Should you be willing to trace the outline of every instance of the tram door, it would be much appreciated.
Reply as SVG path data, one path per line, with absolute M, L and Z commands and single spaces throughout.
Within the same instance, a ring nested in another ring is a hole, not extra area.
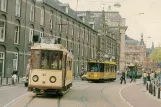
M 66 75 L 67 69 L 66 70 L 67 64 L 66 66 L 67 62 L 66 64 L 67 60 L 67 55 L 63 55 L 62 63 L 63 61 L 62 72 L 63 70 L 62 74 L 63 86 L 65 86 Z

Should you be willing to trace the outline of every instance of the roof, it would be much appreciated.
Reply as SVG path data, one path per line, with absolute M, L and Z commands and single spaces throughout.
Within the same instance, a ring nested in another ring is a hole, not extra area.
M 130 45 L 139 45 L 140 42 L 137 40 L 135 40 L 131 38 L 126 35 L 125 36 L 125 44 Z
M 56 50 L 54 51 L 60 51 L 68 53 L 71 57 L 73 57 L 72 53 L 71 53 L 60 44 L 53 44 L 39 43 L 34 43 L 34 46 L 31 47 L 31 49 L 35 50 L 33 49 L 46 50 L 54 50 L 52 51 Z
M 68 9 L 68 13 L 66 13 L 64 7 L 59 5 L 60 4 L 64 4 L 62 3 L 57 0 L 39 0 L 40 3 L 40 1 L 43 2 L 48 5 L 56 9 L 62 13 L 74 19 L 75 19 L 82 24 L 83 24 L 92 29 L 90 25 L 88 24 L 90 23 L 85 23 L 81 21 L 81 18 L 80 20 L 78 16 L 77 18 L 77 12 L 73 10 L 69 7 Z M 93 29 L 93 31 L 97 32 L 97 31 Z
M 116 65 L 116 62 L 114 62 L 103 60 L 88 60 L 88 62 L 93 63 L 102 63 L 107 64 Z

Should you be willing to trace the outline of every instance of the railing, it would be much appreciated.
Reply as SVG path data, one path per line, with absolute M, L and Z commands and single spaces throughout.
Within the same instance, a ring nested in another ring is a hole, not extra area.
M 0 77 L 0 86 L 8 85 L 12 85 L 12 82 L 11 79 L 12 81 L 11 77 L 8 77 L 4 78 Z M 16 83 L 22 83 L 22 77 L 18 77 L 18 82 Z
M 158 95 L 157 96 L 157 98 L 160 99 L 160 81 L 159 83 L 158 79 L 154 78 L 156 79 L 151 80 L 151 82 L 147 82 L 146 85 L 146 90 L 151 94 L 154 96 Z

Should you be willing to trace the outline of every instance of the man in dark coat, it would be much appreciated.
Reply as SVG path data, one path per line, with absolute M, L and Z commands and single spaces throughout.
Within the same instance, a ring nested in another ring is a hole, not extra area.
M 125 73 L 123 70 L 120 80 L 121 80 L 120 84 L 122 84 L 123 80 L 125 85 L 126 84 Z

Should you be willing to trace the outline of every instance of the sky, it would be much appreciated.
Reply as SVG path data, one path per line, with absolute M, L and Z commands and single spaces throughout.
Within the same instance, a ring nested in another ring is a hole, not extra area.
M 161 5 L 161 0 L 78 0 L 78 7 L 76 6 L 77 4 L 77 0 L 59 0 L 60 2 L 65 3 L 69 3 L 70 7 L 74 10 L 83 11 L 91 10 L 90 11 L 96 10 L 94 11 L 100 11 L 104 8 L 105 11 L 109 9 L 108 7 L 111 6 L 111 11 L 119 11 L 122 18 L 126 18 L 126 26 L 128 26 L 128 29 L 126 30 L 126 34 L 130 37 L 136 40 L 140 40 L 141 39 L 141 35 L 143 32 L 144 40 L 144 41 L 147 45 L 147 47 L 151 47 L 153 41 L 156 48 L 160 44 L 161 44 Z M 117 2 L 121 4 L 121 7 L 119 8 L 114 7 L 113 5 Z M 142 13 L 144 14 L 141 14 Z

